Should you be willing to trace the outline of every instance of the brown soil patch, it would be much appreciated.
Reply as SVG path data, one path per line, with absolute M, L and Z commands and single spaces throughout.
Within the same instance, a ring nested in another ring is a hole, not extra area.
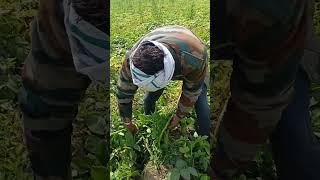
M 157 168 L 153 163 L 149 161 L 146 165 L 143 171 L 143 180 L 167 180 L 167 175 L 169 171 L 170 170 L 166 167 L 162 165 L 161 166 Z

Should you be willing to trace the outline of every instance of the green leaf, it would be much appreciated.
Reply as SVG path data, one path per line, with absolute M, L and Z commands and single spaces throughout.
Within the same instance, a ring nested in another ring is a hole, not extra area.
M 109 177 L 109 173 L 107 168 L 102 166 L 93 166 L 91 169 L 91 176 L 93 179 L 94 180 L 105 180 L 110 179 Z
M 169 144 L 169 131 L 165 131 L 163 137 L 164 135 L 163 140 L 164 138 L 164 144 L 167 144 L 165 145 Z
M 180 172 L 181 175 L 184 179 L 189 180 L 190 180 L 190 173 L 187 168 L 185 169 L 181 169 Z
M 84 171 L 90 169 L 91 166 L 95 165 L 97 160 L 96 161 L 96 157 L 91 154 L 89 154 L 85 156 L 80 159 L 74 159 L 72 162 L 72 163 L 76 168 L 76 169 L 80 171 Z
M 146 116 L 143 114 L 139 114 L 138 117 L 138 119 L 142 122 L 146 121 Z
M 179 150 L 181 153 L 185 153 L 189 152 L 189 148 L 185 145 L 184 146 L 179 148 Z
M 171 169 L 173 170 L 169 172 L 168 176 L 169 178 L 167 179 L 172 180 L 179 180 L 180 178 L 180 173 L 178 169 L 174 168 L 175 169 Z
M 108 154 L 107 150 L 107 146 L 105 141 L 103 139 L 98 146 L 96 150 L 95 154 L 100 163 L 103 165 L 107 164 L 107 152 Z
M 85 144 L 85 149 L 90 152 L 90 153 L 95 154 L 96 151 L 98 146 L 99 146 L 99 145 L 103 140 L 96 136 L 92 135 L 91 135 L 86 139 Z
M 123 132 L 119 132 L 118 135 L 123 136 L 124 136 L 124 133 Z
M 14 79 L 16 78 L 10 77 L 9 78 L 9 79 L 7 83 L 7 87 L 12 91 L 15 93 L 18 93 L 19 89 L 17 82 L 18 81 Z
M 128 145 L 133 147 L 135 144 L 134 138 L 132 133 L 128 131 L 129 132 L 126 132 L 125 136 L 126 142 L 127 140 Z
M 101 117 L 101 115 L 99 114 L 91 114 L 91 116 L 86 119 L 86 124 L 91 132 L 95 133 L 96 134 L 103 135 L 107 132 L 105 132 L 106 128 L 106 123 L 105 118 Z
M 197 170 L 196 169 L 192 167 L 188 167 L 188 171 L 194 176 L 198 176 Z
M 187 166 L 187 164 L 184 160 L 178 159 L 176 162 L 175 166 L 179 169 L 181 169 Z
M 138 144 L 134 144 L 133 148 L 134 146 L 134 150 L 135 148 L 137 151 L 141 151 L 141 149 L 139 145 Z
M 201 176 L 200 180 L 210 180 L 210 177 L 208 176 L 205 175 Z

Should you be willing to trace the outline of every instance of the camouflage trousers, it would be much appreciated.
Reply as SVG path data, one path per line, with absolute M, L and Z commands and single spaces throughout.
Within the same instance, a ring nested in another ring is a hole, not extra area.
M 31 50 L 25 62 L 22 72 L 22 79 L 23 85 L 20 97 L 20 103 L 23 116 L 23 120 L 25 139 L 31 162 L 31 165 L 35 175 L 35 179 L 62 180 L 67 179 L 71 179 L 70 169 L 71 155 L 71 145 L 72 123 L 76 116 L 78 111 L 78 106 L 80 101 L 91 81 L 91 77 L 84 72 L 79 73 L 79 67 L 92 64 L 91 60 L 100 60 L 99 57 L 106 57 L 107 51 L 102 48 L 104 42 L 107 50 L 107 44 L 102 31 L 90 25 L 81 27 L 80 24 L 90 24 L 85 21 L 86 18 L 78 18 L 81 16 L 73 16 L 73 2 L 66 0 L 48 0 L 44 1 L 40 1 L 40 6 L 38 14 L 35 18 L 31 25 Z M 95 51 L 95 58 L 85 58 L 86 62 L 82 64 L 76 61 L 88 54 L 91 50 Z M 94 34 L 89 34 L 96 31 L 100 33 L 100 37 L 93 37 Z M 66 17 L 71 21 L 72 25 L 66 24 Z M 81 48 L 76 48 L 75 44 L 81 42 Z M 99 21 L 99 23 L 96 27 L 100 28 L 103 21 Z M 70 34 L 70 28 L 76 35 Z M 89 44 L 91 43 L 101 42 L 101 44 Z M 106 66 L 102 72 L 106 74 Z M 81 31 L 87 28 L 91 31 Z M 97 38 L 93 42 L 92 38 Z M 96 45 L 101 47 L 94 48 Z M 82 43 L 87 40 L 88 42 Z
M 230 44 L 233 46 L 231 56 L 234 59 L 233 70 L 230 83 L 231 94 L 217 134 L 217 146 L 213 149 L 211 165 L 217 175 L 223 179 L 231 179 L 236 174 L 246 169 L 254 159 L 256 154 L 276 130 L 286 109 L 299 95 L 295 85 L 297 78 L 301 78 L 299 69 L 303 67 L 308 70 L 305 65 L 315 62 L 319 63 L 320 58 L 306 49 L 311 41 L 312 11 L 314 4 L 309 1 L 292 1 L 289 5 L 287 1 L 269 1 L 265 4 L 260 1 L 249 0 L 247 1 L 227 1 L 226 6 L 227 20 L 229 27 L 230 35 L 225 37 L 231 38 L 225 41 L 221 40 L 225 45 Z M 311 121 L 307 117 L 300 121 Z M 313 73 L 307 72 L 311 79 Z M 218 55 L 226 55 L 225 51 Z M 301 162 L 296 162 L 297 167 Z M 308 129 L 308 134 L 312 130 Z
M 300 66 L 294 86 L 295 88 L 296 96 L 283 112 L 281 118 L 268 137 L 276 169 L 277 176 L 280 180 L 293 179 L 306 179 L 315 180 L 320 179 L 320 174 L 317 172 L 320 167 L 320 140 L 314 135 L 311 123 L 311 119 L 309 109 L 309 91 L 310 81 L 305 71 Z M 240 164 L 233 164 L 236 166 L 222 166 L 227 164 L 226 160 L 231 152 L 230 150 L 224 148 L 224 144 L 229 143 L 223 137 L 224 135 L 220 133 L 218 140 L 218 147 L 213 154 L 212 165 L 216 172 L 217 173 L 221 173 L 219 177 L 222 179 L 232 179 L 231 176 L 245 169 L 252 160 L 242 162 L 241 166 L 237 166 Z M 231 153 L 240 153 L 244 151 L 241 148 L 245 146 L 235 146 L 235 150 Z M 252 153 L 253 158 L 257 150 L 249 149 L 246 149 L 246 153 Z M 249 126 L 247 128 L 239 127 L 238 132 L 248 131 Z M 213 159 L 217 157 L 220 161 Z M 235 138 L 233 141 L 240 141 Z M 217 176 L 213 179 L 219 179 Z M 214 177 L 214 173 L 210 176 Z

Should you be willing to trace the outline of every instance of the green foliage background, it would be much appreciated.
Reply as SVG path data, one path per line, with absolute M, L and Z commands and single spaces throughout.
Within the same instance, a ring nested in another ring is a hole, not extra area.
M 30 49 L 30 39 L 29 35 L 30 23 L 38 9 L 38 0 L 0 0 L 0 97 L 0 180 L 29 180 L 33 179 L 29 161 L 23 140 L 21 115 L 17 101 L 17 97 L 21 85 L 20 74 L 23 63 Z M 94 180 L 105 180 L 107 175 L 106 160 L 105 129 L 106 125 L 105 121 L 106 117 L 106 93 L 102 88 L 95 85 L 91 85 L 88 90 L 86 95 L 79 107 L 79 113 L 74 125 L 72 148 L 72 154 L 73 158 L 72 167 L 72 172 L 74 179 L 83 180 L 93 179 Z
M 181 92 L 181 82 L 172 82 L 161 97 L 157 103 L 157 112 L 150 116 L 143 116 L 143 93 L 140 89 L 134 99 L 134 121 L 138 126 L 140 130 L 137 135 L 133 135 L 125 130 L 119 117 L 115 95 L 118 72 L 125 55 L 130 48 L 142 37 L 151 31 L 159 27 L 167 25 L 181 25 L 193 31 L 206 44 L 208 49 L 210 44 L 210 0 L 192 0 L 188 1 L 182 0 L 130 0 L 111 0 L 111 57 L 110 61 L 111 67 L 111 147 L 112 151 L 110 162 L 111 179 L 137 179 L 142 178 L 149 179 L 143 173 L 150 170 L 146 168 L 143 172 L 144 166 L 149 166 L 160 171 L 166 171 L 159 174 L 155 173 L 153 174 L 159 178 L 165 178 L 169 172 L 170 179 L 182 177 L 187 178 L 193 174 L 197 174 L 198 179 L 200 178 L 204 179 L 208 178 L 205 174 L 209 161 L 209 145 L 207 141 L 201 137 L 194 137 L 194 114 L 189 118 L 184 119 L 179 129 L 181 133 L 177 131 L 169 133 L 166 128 L 166 124 L 176 109 L 179 96 Z
M 0 179 L 31 179 L 31 172 L 29 163 L 28 165 L 26 150 L 23 141 L 20 117 L 21 117 L 20 113 L 17 109 L 17 94 L 21 85 L 20 76 L 21 65 L 30 48 L 28 35 L 29 29 L 29 23 L 36 11 L 38 5 L 37 2 L 29 1 L 7 1 L 1 0 L 0 3 L 0 81 L 0 161 Z

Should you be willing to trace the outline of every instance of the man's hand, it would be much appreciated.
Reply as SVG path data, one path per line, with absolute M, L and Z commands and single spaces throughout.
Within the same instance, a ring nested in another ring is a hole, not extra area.
M 171 119 L 170 126 L 169 124 L 168 128 L 171 129 L 175 128 L 178 124 L 180 120 L 180 118 L 176 115 L 174 115 Z
M 124 123 L 124 125 L 130 132 L 135 134 L 136 133 L 138 132 L 138 128 L 137 127 L 134 123 L 130 122 L 128 123 Z

